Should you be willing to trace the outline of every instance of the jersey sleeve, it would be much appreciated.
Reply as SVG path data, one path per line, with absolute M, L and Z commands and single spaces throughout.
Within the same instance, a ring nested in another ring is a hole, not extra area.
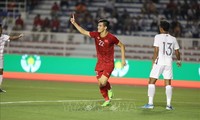
M 10 36 L 4 34 L 3 37 L 4 39 L 2 40 L 6 41 L 10 41 L 9 38 Z
M 119 41 L 114 35 L 112 39 L 113 41 L 113 43 L 117 45 L 119 42 Z
M 153 46 L 158 47 L 159 47 L 159 43 L 158 36 L 155 36 L 154 38 L 154 42 Z
M 98 32 L 89 32 L 89 33 L 92 38 L 96 38 L 98 34 Z
M 179 45 L 175 37 L 174 49 L 176 50 L 179 49 Z

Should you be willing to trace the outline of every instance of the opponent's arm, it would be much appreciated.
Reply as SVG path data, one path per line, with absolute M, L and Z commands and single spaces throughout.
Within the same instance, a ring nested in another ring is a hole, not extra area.
M 126 64 L 125 59 L 125 48 L 124 44 L 119 41 L 119 43 L 117 44 L 120 48 L 121 50 L 121 54 L 122 66 L 123 68 Z
M 11 36 L 10 35 L 9 40 L 17 40 L 22 37 L 23 37 L 23 34 L 21 34 L 17 36 Z
M 180 67 L 181 65 L 181 61 L 179 49 L 177 49 L 176 51 L 175 49 L 175 53 L 177 60 L 177 66 Z
M 71 19 L 70 20 L 71 22 L 80 33 L 82 34 L 90 37 L 89 31 L 87 31 L 77 24 L 74 17 L 74 14 L 73 14 Z

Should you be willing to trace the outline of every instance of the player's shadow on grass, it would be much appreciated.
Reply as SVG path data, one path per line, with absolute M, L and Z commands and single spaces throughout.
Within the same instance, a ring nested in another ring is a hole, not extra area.
M 145 109 L 140 107 L 141 111 L 142 111 L 141 114 L 146 115 L 158 115 L 158 116 L 166 114 L 171 114 L 169 113 L 174 111 L 173 110 L 169 111 L 171 110 L 166 110 L 165 106 L 166 107 L 164 104 L 155 104 L 154 108 L 152 109 Z

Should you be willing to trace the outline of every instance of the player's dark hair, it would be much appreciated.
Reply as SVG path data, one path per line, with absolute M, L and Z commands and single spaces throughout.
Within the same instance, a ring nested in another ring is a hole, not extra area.
M 2 24 L 0 24 L 0 27 L 2 27 Z
M 109 27 L 110 22 L 109 21 L 104 19 L 100 19 L 98 22 L 98 23 L 102 22 L 104 25 L 105 26 L 109 29 L 110 29 L 110 25 Z
M 160 22 L 160 27 L 164 29 L 163 30 L 168 32 L 170 28 L 170 26 L 169 22 L 168 22 L 164 20 L 163 20 L 161 21 Z

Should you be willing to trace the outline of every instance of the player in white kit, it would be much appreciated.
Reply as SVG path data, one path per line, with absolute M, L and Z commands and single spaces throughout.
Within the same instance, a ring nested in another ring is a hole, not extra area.
M 170 27 L 170 24 L 166 21 L 161 21 L 159 26 L 160 34 L 157 34 L 154 39 L 154 52 L 152 64 L 152 69 L 150 73 L 150 76 L 148 86 L 148 97 L 149 99 L 148 104 L 147 104 L 141 107 L 143 108 L 150 109 L 154 109 L 153 100 L 155 92 L 155 84 L 160 75 L 162 74 L 165 82 L 166 94 L 167 104 L 166 109 L 169 110 L 173 110 L 173 107 L 171 106 L 172 90 L 171 81 L 173 78 L 172 63 L 173 59 L 172 61 L 173 52 L 175 51 L 175 53 L 177 60 L 177 65 L 180 66 L 181 66 L 181 61 L 179 49 L 179 46 L 175 37 L 171 36 L 168 32 Z
M 22 37 L 24 35 L 22 34 L 21 34 L 17 36 L 11 36 L 3 34 L 2 33 L 2 26 L 0 23 L 0 93 L 3 92 L 7 92 L 5 90 L 1 89 L 1 85 L 3 80 L 3 61 L 4 63 L 3 59 L 3 55 L 5 42 L 9 41 L 10 40 L 16 40 Z

